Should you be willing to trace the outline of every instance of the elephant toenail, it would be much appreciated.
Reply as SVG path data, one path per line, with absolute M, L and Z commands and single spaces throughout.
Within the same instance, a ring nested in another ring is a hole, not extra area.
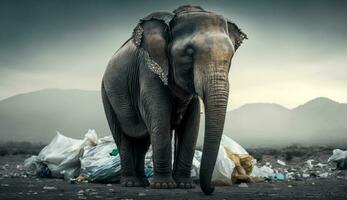
M 164 189 L 167 189 L 168 187 L 167 183 L 162 183 L 161 187 Z
M 127 188 L 128 187 L 131 187 L 135 184 L 131 181 L 130 181 L 126 183 Z
M 179 188 L 184 188 L 185 186 L 186 185 L 182 182 L 180 183 L 179 184 Z
M 169 182 L 168 185 L 169 188 L 174 188 L 175 187 L 173 183 L 171 182 Z
M 161 184 L 159 183 L 155 183 L 155 188 L 160 189 L 161 188 Z

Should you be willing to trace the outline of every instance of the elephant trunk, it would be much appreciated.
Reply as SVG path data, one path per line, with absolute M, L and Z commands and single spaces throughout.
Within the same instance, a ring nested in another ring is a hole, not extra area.
M 229 92 L 228 73 L 220 73 L 213 72 L 207 74 L 213 74 L 209 76 L 208 75 L 207 80 L 202 81 L 205 83 L 202 90 L 203 94 L 203 100 L 205 107 L 205 134 L 203 147 L 203 151 L 200 169 L 200 185 L 202 190 L 206 195 L 210 194 L 214 191 L 214 187 L 212 184 L 212 176 L 218 153 L 220 143 L 223 131 Z

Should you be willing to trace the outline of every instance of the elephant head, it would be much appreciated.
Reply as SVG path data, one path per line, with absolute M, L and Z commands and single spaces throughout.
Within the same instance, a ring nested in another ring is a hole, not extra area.
M 205 194 L 209 194 L 214 191 L 214 187 L 211 182 L 212 175 L 217 156 L 224 125 L 229 89 L 228 75 L 232 58 L 236 50 L 247 36 L 233 23 L 227 20 L 223 16 L 210 12 L 206 11 L 199 7 L 195 6 L 182 6 L 175 10 L 173 16 L 168 20 L 162 20 L 163 24 L 167 25 L 163 32 L 152 38 L 163 38 L 165 42 L 165 52 L 152 51 L 157 53 L 149 55 L 163 67 L 162 71 L 168 71 L 168 83 L 170 88 L 183 95 L 193 95 L 197 94 L 203 101 L 205 108 L 205 134 L 200 172 L 200 182 L 201 188 Z M 153 45 L 162 44 L 158 42 L 160 40 L 152 40 Z M 152 16 L 146 19 L 156 19 Z M 162 59 L 166 56 L 166 62 Z

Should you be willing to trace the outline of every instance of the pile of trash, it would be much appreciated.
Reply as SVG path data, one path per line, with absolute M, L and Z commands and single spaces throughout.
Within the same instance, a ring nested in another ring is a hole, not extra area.
M 284 181 L 282 180 L 290 181 L 294 180 L 297 181 L 301 181 L 309 179 L 332 178 L 336 178 L 347 179 L 347 172 L 342 170 L 347 170 L 347 152 L 339 149 L 334 149 L 332 155 L 326 160 L 322 160 L 319 156 L 314 159 L 310 159 L 304 160 L 300 162 L 297 161 L 293 163 L 289 164 L 279 159 L 265 162 L 265 164 L 261 167 L 254 166 L 252 175 L 256 176 L 260 176 L 264 177 L 266 181 Z
M 119 182 L 121 165 L 119 152 L 112 136 L 107 136 L 99 139 L 95 130 L 89 130 L 85 135 L 84 139 L 80 140 L 67 137 L 58 132 L 49 144 L 43 148 L 37 156 L 32 156 L 24 161 L 24 167 L 35 172 L 36 176 L 48 178 L 64 178 L 72 183 L 81 182 L 106 182 L 108 183 Z M 227 185 L 239 182 L 256 182 L 256 180 L 266 181 L 301 180 L 307 178 L 318 177 L 325 178 L 331 175 L 333 170 L 329 164 L 316 163 L 312 160 L 308 160 L 304 167 L 300 167 L 294 168 L 289 166 L 283 161 L 277 160 L 275 164 L 268 162 L 261 166 L 243 147 L 229 137 L 223 135 L 217 159 L 212 178 L 214 182 Z M 347 151 L 336 149 L 328 160 L 329 163 L 336 163 L 339 169 L 347 169 Z M 193 179 L 198 180 L 200 164 L 202 152 L 196 149 L 193 161 L 191 175 Z M 150 149 L 145 158 L 145 175 L 149 177 L 153 176 L 152 150 Z

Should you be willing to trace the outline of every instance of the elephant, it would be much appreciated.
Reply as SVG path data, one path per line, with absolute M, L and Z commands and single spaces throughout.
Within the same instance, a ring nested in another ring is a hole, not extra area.
M 205 10 L 198 6 L 184 5 L 171 12 L 154 12 L 141 19 L 133 31 L 132 35 L 116 52 L 109 61 L 102 79 L 101 92 L 106 117 L 115 142 L 119 150 L 121 161 L 121 184 L 128 187 L 141 186 L 149 186 L 153 188 L 193 188 L 193 183 L 190 175 L 199 128 L 201 109 L 202 102 L 205 110 L 205 133 L 200 171 L 200 187 L 205 194 L 210 194 L 215 190 L 211 179 L 223 131 L 229 92 L 229 83 L 228 76 L 232 57 L 243 41 L 247 36 L 236 24 L 215 13 Z M 144 174 L 144 159 L 150 145 L 152 145 L 154 174 L 149 184 Z M 174 153 L 172 157 L 171 142 L 174 134 Z

